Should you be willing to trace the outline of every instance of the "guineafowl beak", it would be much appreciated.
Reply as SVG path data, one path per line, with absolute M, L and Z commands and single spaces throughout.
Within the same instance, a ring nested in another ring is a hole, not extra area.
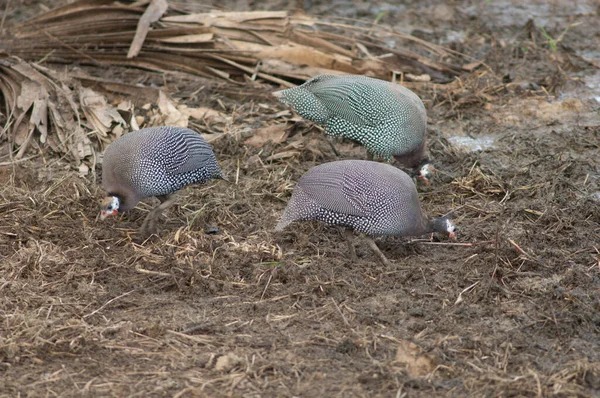
M 450 239 L 455 240 L 456 240 L 456 234 L 457 228 L 455 224 L 449 219 L 446 219 L 446 232 L 447 232 Z
M 101 210 L 100 216 L 100 220 L 103 221 L 108 217 L 118 214 L 116 213 L 119 211 L 115 210 L 109 211 L 103 210 Z
M 425 183 L 428 184 L 430 184 L 430 180 L 426 177 L 423 175 L 418 175 L 418 177 L 416 177 Z
M 427 184 L 431 183 L 429 178 L 434 174 L 435 170 L 435 169 L 432 164 L 431 164 L 427 162 L 419 169 L 419 173 L 418 178 Z
M 116 209 L 112 210 L 101 210 L 100 213 L 100 221 L 104 221 L 106 218 L 107 217 L 113 216 L 118 213 L 118 210 Z
M 118 212 L 120 204 L 120 199 L 116 196 L 107 196 L 102 200 L 100 218 L 101 222 L 105 219 L 110 216 L 116 215 Z

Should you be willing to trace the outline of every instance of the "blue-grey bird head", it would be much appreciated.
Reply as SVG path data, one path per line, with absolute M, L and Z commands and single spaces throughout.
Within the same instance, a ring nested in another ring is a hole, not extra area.
M 452 239 L 456 239 L 456 232 L 458 229 L 452 220 L 446 216 L 442 216 L 444 217 L 435 218 L 431 220 L 431 229 L 435 232 L 448 236 Z

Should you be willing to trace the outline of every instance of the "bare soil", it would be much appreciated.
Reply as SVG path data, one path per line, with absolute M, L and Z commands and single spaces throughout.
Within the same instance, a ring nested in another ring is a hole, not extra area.
M 13 164 L 3 158 L 0 179 L 0 396 L 224 396 L 265 397 L 596 396 L 600 395 L 600 109 L 589 80 L 598 76 L 600 21 L 595 2 L 538 2 L 525 9 L 519 1 L 477 1 L 417 2 L 395 7 L 376 2 L 306 2 L 307 12 L 371 20 L 385 10 L 382 22 L 482 60 L 484 67 L 460 77 L 453 89 L 440 92 L 425 84 L 415 89 L 428 107 L 430 152 L 438 171 L 431 185 L 418 185 L 425 211 L 432 216 L 451 212 L 459 228 L 457 244 L 443 240 L 413 242 L 391 237 L 377 241 L 395 267 L 387 270 L 377 263 L 366 244 L 357 245 L 358 262 L 349 261 L 344 238 L 336 228 L 311 223 L 297 224 L 278 235 L 272 231 L 297 179 L 312 166 L 337 159 L 321 132 L 309 123 L 295 125 L 289 116 L 276 116 L 287 108 L 267 94 L 278 87 L 265 84 L 250 91 L 212 83 L 192 76 L 86 69 L 91 74 L 127 79 L 134 75 L 162 89 L 188 106 L 206 106 L 234 115 L 237 124 L 247 127 L 247 134 L 226 136 L 213 143 L 218 160 L 231 181 L 184 189 L 176 206 L 166 212 L 158 234 L 144 241 L 135 234 L 147 212 L 157 202 L 150 200 L 123 216 L 101 222 L 96 219 L 101 192 L 98 169 L 83 178 L 73 165 L 43 149 L 32 160 Z M 293 130 L 285 142 L 254 147 L 245 143 L 254 130 L 282 122 Z M 22 9 L 8 16 L 7 24 L 42 11 L 38 2 L 12 1 Z M 366 158 L 366 152 L 348 141 L 337 142 L 342 158 Z M 245 1 L 247 9 L 276 9 L 290 4 Z M 269 156 L 286 150 L 295 141 L 293 157 L 269 160 Z M 570 26 L 555 47 L 541 32 L 541 26 L 555 40 Z M 490 147 L 475 149 L 460 144 L 490 142 Z M 596 66 L 575 54 L 595 59 Z

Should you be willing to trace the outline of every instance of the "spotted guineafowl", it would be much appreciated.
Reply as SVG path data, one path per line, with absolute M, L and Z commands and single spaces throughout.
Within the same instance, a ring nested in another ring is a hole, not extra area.
M 294 221 L 309 221 L 314 220 L 345 227 L 370 236 L 392 235 L 399 236 L 416 236 L 434 232 L 438 232 L 454 238 L 456 228 L 450 219 L 444 217 L 429 219 L 422 211 L 416 188 L 412 180 L 405 172 L 388 164 L 362 160 L 343 160 L 323 164 L 312 168 L 299 179 L 291 198 L 275 230 L 280 231 Z M 382 263 L 389 266 L 389 262 L 371 238 L 367 238 L 369 245 Z M 355 258 L 354 247 L 349 240 L 350 253 Z
M 175 202 L 175 192 L 191 184 L 203 184 L 214 178 L 219 179 L 223 178 L 211 146 L 197 133 L 187 128 L 175 127 L 151 127 L 125 134 L 109 145 L 104 152 L 102 172 L 102 184 L 108 195 L 102 201 L 100 219 L 104 219 L 109 216 L 132 209 L 141 199 L 156 196 L 162 203 L 151 211 L 144 221 L 140 230 L 143 235 L 148 227 L 154 231 L 156 216 Z
M 273 94 L 282 102 L 291 106 L 304 118 L 324 126 L 327 135 L 345 137 L 364 145 L 370 154 L 384 158 L 389 161 L 394 157 L 402 166 L 418 169 L 419 177 L 427 182 L 434 168 L 425 156 L 426 142 L 426 126 L 427 120 L 425 107 L 417 95 L 401 85 L 365 76 L 349 75 L 319 75 L 297 87 L 274 92 Z

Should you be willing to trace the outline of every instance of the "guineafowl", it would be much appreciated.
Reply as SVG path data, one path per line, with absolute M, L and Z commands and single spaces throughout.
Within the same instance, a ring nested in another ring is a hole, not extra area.
M 398 84 L 364 76 L 350 75 L 319 75 L 297 87 L 278 91 L 273 93 L 280 101 L 293 107 L 300 116 L 324 126 L 327 135 L 345 137 L 364 145 L 370 154 L 390 160 L 394 158 L 402 165 L 409 168 L 417 169 L 420 178 L 427 182 L 433 171 L 433 167 L 425 155 L 426 145 L 426 126 L 427 120 L 425 107 L 419 97 L 410 90 Z
M 422 211 L 416 188 L 411 178 L 403 171 L 388 164 L 362 160 L 342 160 L 315 166 L 302 176 L 295 187 L 291 198 L 275 230 L 280 231 L 295 221 L 307 221 L 314 220 L 345 227 L 351 230 L 370 236 L 416 236 L 434 232 L 438 232 L 455 238 L 456 227 L 451 220 L 445 217 L 429 219 Z M 366 238 L 373 251 L 386 266 L 390 264 L 371 238 Z M 349 243 L 351 254 L 355 258 L 353 246 Z
M 102 172 L 102 184 L 107 193 L 101 205 L 100 219 L 134 208 L 141 199 L 156 196 L 162 203 L 151 211 L 144 221 L 140 230 L 143 235 L 149 225 L 153 231 L 155 225 L 155 219 L 158 214 L 175 202 L 175 192 L 191 184 L 203 184 L 212 179 L 222 179 L 223 176 L 211 147 L 199 134 L 187 128 L 175 127 L 151 127 L 125 134 L 109 145 L 104 152 Z

